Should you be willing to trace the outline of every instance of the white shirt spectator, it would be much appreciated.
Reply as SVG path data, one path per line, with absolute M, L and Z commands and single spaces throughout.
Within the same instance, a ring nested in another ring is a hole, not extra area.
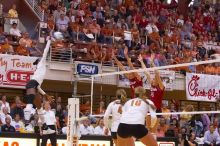
M 90 135 L 94 134 L 94 130 L 93 126 L 89 125 L 91 126 L 84 126 L 82 123 L 80 126 L 80 134 L 83 135 Z
M 105 129 L 107 128 L 98 126 L 96 128 L 95 126 L 94 133 L 96 135 L 105 135 Z M 107 134 L 110 135 L 110 132 Z
M 2 124 L 6 124 L 5 120 L 8 115 L 11 119 L 12 122 L 12 117 L 10 115 L 2 113 L 0 113 L 0 119 L 2 123 Z
M 184 24 L 184 20 L 180 19 L 177 19 L 177 24 L 185 25 Z
M 150 24 L 147 25 L 145 29 L 147 30 L 148 34 L 151 34 L 153 31 L 153 27 L 157 33 L 159 30 L 155 24 L 150 23 Z
M 12 35 L 16 36 L 21 37 L 21 31 L 17 28 L 12 28 L 14 27 L 10 28 L 10 32 L 8 32 Z
M 1 110 L 2 112 L 4 107 L 5 109 L 5 106 L 8 110 L 8 113 L 10 113 L 10 106 L 8 102 L 3 103 L 2 101 Z
M 17 121 L 12 121 L 11 125 L 15 128 L 16 131 L 21 131 L 19 130 L 24 129 L 24 123 L 21 121 L 15 122 Z
M 67 17 L 62 16 L 57 20 L 56 24 L 59 31 L 66 31 L 68 26 L 69 20 L 70 19 L 65 18 Z M 63 17 L 63 18 L 62 19 L 62 17 Z

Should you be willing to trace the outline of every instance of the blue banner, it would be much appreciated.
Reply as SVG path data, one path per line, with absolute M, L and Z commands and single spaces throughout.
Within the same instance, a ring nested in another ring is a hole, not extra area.
M 78 65 L 77 63 L 77 73 L 80 75 L 92 75 L 100 73 L 99 72 L 99 67 L 97 65 L 87 64 L 83 64 L 79 63 Z

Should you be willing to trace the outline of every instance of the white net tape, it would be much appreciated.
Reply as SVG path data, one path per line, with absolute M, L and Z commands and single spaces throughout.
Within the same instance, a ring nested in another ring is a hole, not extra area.
M 168 115 L 192 115 L 207 114 L 220 114 L 220 111 L 195 111 L 191 112 L 175 112 L 161 113 L 157 113 L 154 115 L 163 115 L 161 116 L 165 115 L 163 116 Z M 89 116 L 96 117 L 100 117 L 100 118 L 105 116 L 101 114 L 99 115 L 91 115 Z M 147 114 L 150 115 L 150 114 L 151 113 Z

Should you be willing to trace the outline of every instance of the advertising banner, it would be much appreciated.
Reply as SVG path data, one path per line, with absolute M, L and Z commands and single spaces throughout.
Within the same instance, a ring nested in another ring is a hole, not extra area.
M 37 139 L 31 138 L 6 138 L 0 137 L 0 146 L 36 146 L 37 144 Z
M 1 87 L 16 88 L 24 88 L 26 84 L 30 79 L 36 69 L 36 65 L 33 65 L 33 62 L 35 62 L 37 58 L 36 57 L 32 57 L 13 55 L 1 54 L 0 57 L 0 85 Z
M 176 72 L 172 71 L 160 70 L 159 73 L 160 71 L 160 76 L 165 86 L 166 90 L 173 90 L 174 87 L 175 73 Z M 130 87 L 130 83 L 128 79 L 123 75 L 119 75 L 119 79 L 118 86 L 121 87 Z M 150 89 L 150 84 L 148 80 L 147 79 L 146 75 L 143 73 L 139 73 L 140 77 L 141 76 L 144 86 L 145 89 Z M 152 70 L 150 73 L 151 79 L 154 79 L 155 78 L 155 74 Z
M 8 138 L 0 137 L 0 146 L 37 146 L 37 138 Z M 79 146 L 111 146 L 111 141 L 109 140 L 97 140 L 93 139 L 95 140 L 79 140 Z M 164 142 L 160 141 L 159 143 L 158 141 L 158 146 L 175 146 L 175 142 Z M 58 139 L 57 142 L 57 146 L 66 146 L 67 144 L 67 140 L 63 139 Z M 138 146 L 145 146 L 140 142 L 135 142 L 135 145 Z M 51 145 L 48 139 L 48 143 L 47 146 L 51 146 Z M 40 142 L 41 144 L 41 139 Z
M 220 76 L 216 75 L 195 74 L 192 73 L 187 73 L 186 78 L 186 92 L 187 98 L 188 100 L 203 101 L 215 102 L 219 97 L 220 99 Z

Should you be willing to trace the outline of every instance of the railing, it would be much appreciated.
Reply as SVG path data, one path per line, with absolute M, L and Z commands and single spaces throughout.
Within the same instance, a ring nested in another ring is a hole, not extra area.
M 68 48 L 58 48 L 60 49 L 56 48 L 52 48 L 50 49 L 50 53 L 49 60 L 52 62 L 59 62 L 72 63 L 72 49 Z
M 38 5 L 38 2 L 35 0 L 24 0 L 27 4 L 33 11 L 39 19 L 41 21 L 45 20 L 44 19 L 44 11 L 42 11 Z

